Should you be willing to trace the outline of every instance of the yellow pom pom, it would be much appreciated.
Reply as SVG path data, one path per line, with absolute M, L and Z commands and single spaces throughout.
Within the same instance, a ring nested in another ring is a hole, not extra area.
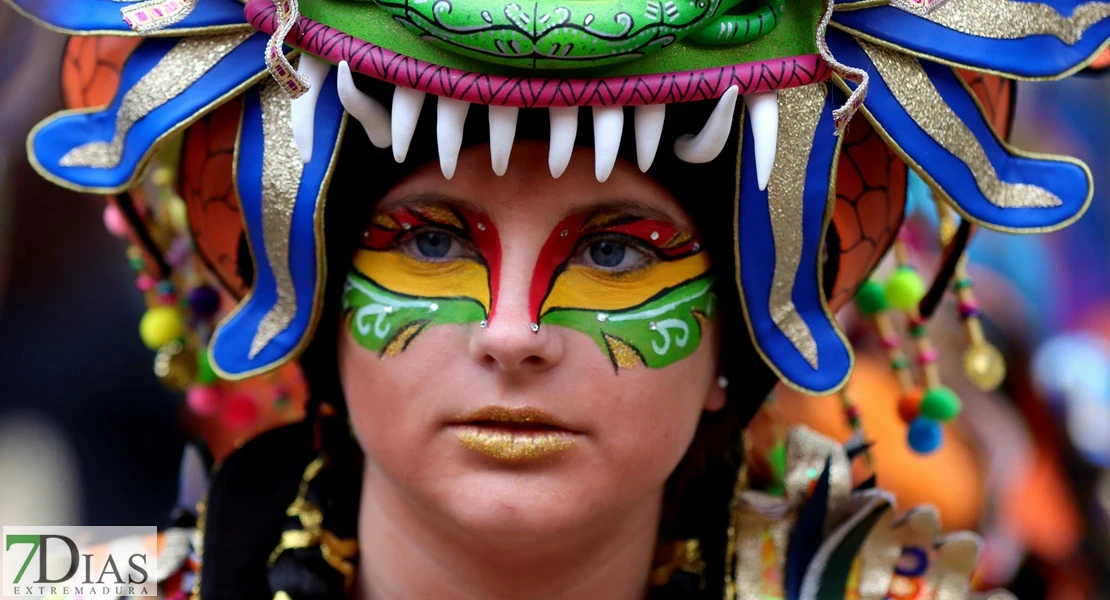
M 166 208 L 170 223 L 174 230 L 181 232 L 186 231 L 188 226 L 188 212 L 187 207 L 183 199 L 178 196 L 173 196 L 167 202 Z
M 181 313 L 174 306 L 159 306 L 150 309 L 144 314 L 140 322 L 140 336 L 145 345 L 151 349 L 157 349 L 185 335 L 185 325 Z
M 152 172 L 151 179 L 156 185 L 163 186 L 168 185 L 173 181 L 174 175 L 173 170 L 167 167 L 159 167 Z

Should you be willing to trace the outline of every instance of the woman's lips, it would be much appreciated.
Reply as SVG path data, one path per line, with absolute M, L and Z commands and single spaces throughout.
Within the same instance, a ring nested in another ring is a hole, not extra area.
M 568 429 L 556 418 L 542 410 L 530 407 L 512 408 L 489 406 L 467 414 L 451 422 L 461 446 L 467 449 L 500 461 L 512 463 L 534 461 L 554 456 L 570 448 L 577 440 L 579 433 Z

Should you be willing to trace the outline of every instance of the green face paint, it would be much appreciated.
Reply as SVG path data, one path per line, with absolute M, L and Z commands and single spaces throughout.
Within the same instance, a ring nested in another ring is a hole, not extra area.
M 704 329 L 714 320 L 716 299 L 712 290 L 713 280 L 709 277 L 703 277 L 672 289 L 657 299 L 635 308 L 616 312 L 604 312 L 575 309 L 554 309 L 542 318 L 542 324 L 569 327 L 588 334 L 609 357 L 615 368 L 633 368 L 643 365 L 653 368 L 661 368 L 690 356 L 700 345 Z
M 470 298 L 445 298 L 429 299 L 404 296 L 389 291 L 357 272 L 350 272 L 348 276 L 342 299 L 342 309 L 347 316 L 350 333 L 365 348 L 378 353 L 383 357 L 393 356 L 402 352 L 415 337 L 427 327 L 444 324 L 464 324 L 478 322 L 485 318 L 485 309 L 478 301 Z

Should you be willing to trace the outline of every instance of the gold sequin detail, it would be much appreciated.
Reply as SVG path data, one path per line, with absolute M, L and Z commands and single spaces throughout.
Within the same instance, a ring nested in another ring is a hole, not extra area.
M 506 462 L 521 462 L 542 459 L 564 451 L 573 445 L 576 440 L 569 435 L 558 433 L 527 433 L 507 431 L 491 431 L 468 427 L 459 430 L 456 435 L 462 446 L 472 451 Z
M 184 38 L 168 51 L 157 64 L 126 92 L 117 114 L 113 140 L 92 142 L 73 148 L 60 159 L 59 165 L 65 167 L 86 167 L 108 169 L 117 167 L 121 160 L 127 134 L 137 122 L 185 91 L 203 76 L 216 64 L 254 33 L 247 31 L 216 36 L 193 36 Z
M 403 329 L 390 340 L 381 353 L 381 357 L 391 357 L 400 354 L 407 346 L 411 339 L 417 335 L 428 323 L 428 321 L 419 321 L 410 324 Z
M 263 130 L 262 187 L 262 215 L 263 237 L 267 260 L 274 274 L 277 296 L 275 304 L 262 320 L 251 344 L 249 358 L 253 359 L 266 345 L 289 326 L 297 312 L 297 297 L 290 269 L 289 252 L 293 214 L 304 168 L 293 135 L 291 120 L 291 99 L 281 89 L 279 83 L 268 81 L 261 87 L 260 96 Z
M 780 114 L 790 115 L 790 118 L 780 120 L 778 148 L 767 189 L 770 218 L 775 248 L 775 264 L 769 300 L 770 315 L 775 324 L 791 342 L 812 368 L 818 369 L 817 345 L 810 329 L 800 315 L 791 298 L 803 250 L 803 213 L 806 173 L 818 124 L 828 91 L 823 83 L 780 90 L 778 97 Z
M 285 551 L 315 547 L 319 547 L 322 556 L 329 565 L 344 576 L 345 589 L 349 590 L 354 582 L 355 567 L 351 560 L 358 554 L 358 544 L 356 539 L 340 538 L 322 526 L 323 516 L 319 507 L 307 500 L 308 489 L 311 481 L 315 478 L 326 464 L 326 459 L 320 455 L 308 465 L 302 477 L 297 497 L 285 512 L 287 516 L 298 518 L 302 530 L 284 530 L 279 544 L 273 551 L 268 560 L 268 566 L 272 567 L 280 555 Z
M 464 229 L 464 225 L 453 211 L 442 206 L 434 205 L 417 207 L 415 211 L 428 220 L 434 223 L 458 229 Z
M 1059 206 L 1063 202 L 1050 191 L 1030 184 L 1005 182 L 1000 180 L 983 147 L 957 114 L 951 109 L 930 80 L 917 58 L 898 53 L 857 39 L 858 44 L 864 49 L 893 95 L 914 121 L 925 133 L 966 165 L 971 172 L 981 193 L 994 205 L 1003 208 L 1023 208 Z
M 1077 44 L 1090 27 L 1110 16 L 1110 2 L 1088 2 L 1077 6 L 1069 17 L 1064 17 L 1053 7 L 1047 4 L 1009 0 L 967 0 L 947 2 L 934 8 L 922 16 L 928 20 L 953 30 L 970 35 L 995 39 L 1017 39 L 1037 35 L 1051 35 L 1070 45 Z M 905 6 L 899 5 L 904 10 L 908 10 Z
M 400 228 L 400 226 L 394 218 L 387 213 L 379 213 L 374 216 L 374 224 L 386 230 L 395 230 Z
M 611 358 L 618 368 L 625 369 L 632 369 L 643 365 L 643 359 L 634 349 L 625 342 L 617 337 L 611 336 L 603 332 L 602 334 L 607 345 Z

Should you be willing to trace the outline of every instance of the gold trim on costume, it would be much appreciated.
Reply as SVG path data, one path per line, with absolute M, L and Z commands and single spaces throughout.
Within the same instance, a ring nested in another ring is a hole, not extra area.
M 274 305 L 261 321 L 251 344 L 248 358 L 253 359 L 271 341 L 288 327 L 296 315 L 298 299 L 291 272 L 289 250 L 295 207 L 305 164 L 300 159 L 293 133 L 291 115 L 291 100 L 280 88 L 278 82 L 268 81 L 260 89 L 260 99 L 263 133 L 262 182 L 262 218 L 263 240 L 267 260 L 274 275 L 277 297 Z
M 356 539 L 340 538 L 322 527 L 323 517 L 321 509 L 306 499 L 310 483 L 328 462 L 322 454 L 308 464 L 304 472 L 297 496 L 286 511 L 286 516 L 297 517 L 301 525 L 302 530 L 287 530 L 283 532 L 279 545 L 272 551 L 267 563 L 270 568 L 284 551 L 315 547 L 319 547 L 323 558 L 329 565 L 344 576 L 345 588 L 349 590 L 354 581 L 355 565 L 349 561 L 358 554 L 358 543 Z
M 966 165 L 971 172 L 981 193 L 994 205 L 1003 208 L 1023 208 L 1059 206 L 1063 203 L 1054 193 L 1031 184 L 1011 183 L 1000 180 L 983 147 L 959 116 L 950 108 L 931 81 L 918 60 L 863 41 L 857 41 L 873 63 L 894 97 L 916 124 L 935 141 Z
M 775 324 L 814 369 L 818 368 L 817 344 L 809 327 L 801 317 L 792 299 L 792 295 L 803 251 L 803 216 L 806 173 L 813 145 L 813 141 L 828 91 L 824 86 L 803 86 L 781 90 L 778 95 L 779 112 L 791 117 L 780 120 L 778 136 L 779 144 L 767 189 L 768 205 L 775 250 L 775 265 L 770 293 L 769 306 L 771 317 Z
M 111 140 L 91 142 L 71 149 L 60 159 L 58 165 L 66 167 L 86 167 L 108 169 L 117 167 L 121 160 L 126 138 L 132 127 L 140 120 L 175 98 L 199 80 L 215 65 L 250 37 L 252 32 L 241 32 L 226 35 L 184 38 L 163 56 L 153 68 L 125 93 L 116 116 L 115 130 Z
M 1087 2 L 1076 7 L 1070 17 L 1065 17 L 1050 5 L 1032 2 L 1008 0 L 975 0 L 958 2 L 947 2 L 931 10 L 912 9 L 901 3 L 894 3 L 897 8 L 918 14 L 927 20 L 961 33 L 994 39 L 1018 39 L 1035 35 L 1052 35 L 1070 46 L 1078 43 L 1089 28 L 1110 16 L 1110 2 Z
M 855 359 L 853 350 L 844 333 L 839 327 L 822 291 L 820 298 L 822 311 L 848 355 L 849 366 L 843 378 L 829 389 L 817 390 L 805 388 L 786 377 L 764 350 L 752 324 L 746 297 L 743 293 L 738 293 L 745 324 L 754 348 L 765 364 L 777 377 L 783 385 L 800 393 L 810 396 L 823 396 L 834 393 L 846 384 L 854 368 Z M 740 207 L 743 140 L 744 136 L 739 134 L 737 144 L 737 161 L 734 180 L 733 219 L 735 282 L 738 290 L 743 290 L 741 270 L 739 213 Z M 844 136 L 839 134 L 836 139 L 832 163 L 829 174 L 828 193 L 819 247 L 824 247 L 836 200 L 836 180 L 842 143 Z M 817 268 L 818 288 L 824 290 L 824 270 L 820 264 Z M 738 118 L 741 128 L 746 115 L 746 111 L 742 105 Z M 819 86 L 828 93 L 828 86 L 824 83 L 809 84 Z M 840 78 L 834 74 L 833 80 L 843 82 Z M 861 105 L 860 109 L 866 112 L 866 107 Z
M 108 36 L 119 37 L 172 37 L 203 36 L 238 31 L 254 31 L 249 23 L 238 23 L 197 27 L 188 27 L 156 30 L 141 34 L 130 29 L 106 30 L 79 30 L 66 28 L 54 25 L 34 15 L 18 5 L 12 0 L 0 0 L 0 3 L 6 4 L 22 17 L 49 31 L 66 35 L 81 37 Z

